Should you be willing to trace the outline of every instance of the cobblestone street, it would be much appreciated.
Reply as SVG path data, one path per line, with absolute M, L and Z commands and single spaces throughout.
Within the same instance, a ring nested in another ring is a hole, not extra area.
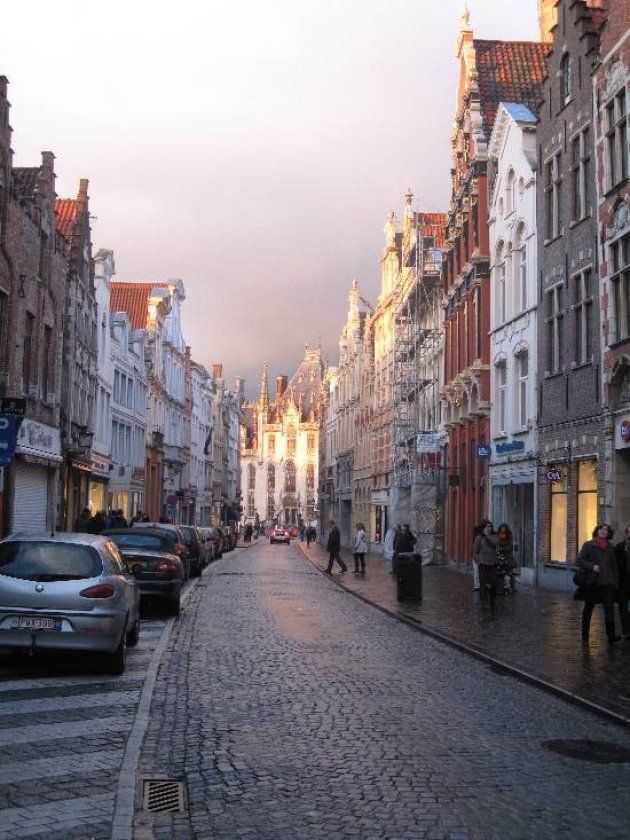
M 627 732 L 544 692 L 511 679 L 381 613 L 335 585 L 303 558 L 298 547 L 260 543 L 212 565 L 192 594 L 186 612 L 176 625 L 156 683 L 149 726 L 138 768 L 138 778 L 167 777 L 185 782 L 186 810 L 179 814 L 136 814 L 134 837 L 141 838 L 425 838 L 432 840 L 575 838 L 609 840 L 626 838 L 630 811 L 630 793 L 619 782 L 628 764 L 586 762 L 559 756 L 544 745 L 554 739 L 590 739 L 630 748 Z

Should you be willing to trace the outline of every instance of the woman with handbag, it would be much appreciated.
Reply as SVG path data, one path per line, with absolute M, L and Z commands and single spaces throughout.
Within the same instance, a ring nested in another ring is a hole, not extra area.
M 584 543 L 578 557 L 578 580 L 581 575 L 584 581 L 578 589 L 583 588 L 584 605 L 582 615 L 582 642 L 588 642 L 591 618 L 595 604 L 601 602 L 604 609 L 606 633 L 610 645 L 621 639 L 615 632 L 614 610 L 618 573 L 614 549 L 611 540 L 614 533 L 608 524 L 600 523 L 594 530 L 592 539 Z

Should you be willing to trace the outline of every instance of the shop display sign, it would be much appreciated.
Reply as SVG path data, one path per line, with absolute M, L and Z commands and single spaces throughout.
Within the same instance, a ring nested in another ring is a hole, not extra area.
M 546 467 L 544 471 L 544 475 L 547 481 L 551 483 L 555 483 L 563 481 L 564 477 L 562 469 L 553 465 L 551 465 Z
M 482 459 L 489 459 L 491 455 L 491 447 L 488 445 L 481 445 L 481 444 L 477 446 L 477 458 Z
M 621 439 L 625 442 L 630 441 L 630 419 L 625 419 L 621 422 L 620 429 L 620 433 Z

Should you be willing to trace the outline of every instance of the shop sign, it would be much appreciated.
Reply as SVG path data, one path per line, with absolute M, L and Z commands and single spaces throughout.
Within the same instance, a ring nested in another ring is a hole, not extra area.
M 620 433 L 621 439 L 625 442 L 630 441 L 630 420 L 625 419 L 621 422 L 620 429 Z
M 6 414 L 0 415 L 0 465 L 8 465 L 12 463 L 15 451 L 16 441 L 16 419 L 14 415 Z
M 487 445 L 481 445 L 481 444 L 477 446 L 477 458 L 482 459 L 489 459 L 491 455 L 491 446 Z
M 554 465 L 550 465 L 544 469 L 544 476 L 547 481 L 551 483 L 556 483 L 560 482 L 564 480 L 564 475 L 562 469 Z
M 16 451 L 25 453 L 51 457 L 60 456 L 60 434 L 59 429 L 54 428 L 30 419 L 25 419 L 19 428 Z
M 507 455 L 518 452 L 524 451 L 525 447 L 525 442 L 521 440 L 515 440 L 507 442 L 496 444 L 496 455 Z

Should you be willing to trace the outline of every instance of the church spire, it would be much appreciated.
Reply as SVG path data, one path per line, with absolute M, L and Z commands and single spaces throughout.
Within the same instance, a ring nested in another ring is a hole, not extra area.
M 268 410 L 269 404 L 268 379 L 268 367 L 266 362 L 264 362 L 262 371 L 260 387 L 259 400 L 259 409 L 265 412 Z

